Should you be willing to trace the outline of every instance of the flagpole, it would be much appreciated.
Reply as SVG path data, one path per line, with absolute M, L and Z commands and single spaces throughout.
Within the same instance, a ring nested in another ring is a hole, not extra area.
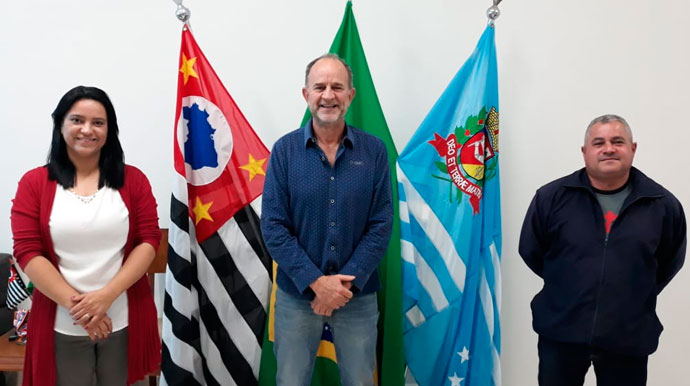
M 191 16 L 191 11 L 186 7 L 182 4 L 183 0 L 172 0 L 177 6 L 175 14 L 176 17 L 181 21 L 191 30 L 191 25 L 189 21 L 189 20 Z
M 498 7 L 502 0 L 493 0 L 493 5 L 487 9 L 486 13 L 489 20 L 488 23 L 491 27 L 494 27 L 494 23 L 496 19 L 500 16 L 500 10 Z

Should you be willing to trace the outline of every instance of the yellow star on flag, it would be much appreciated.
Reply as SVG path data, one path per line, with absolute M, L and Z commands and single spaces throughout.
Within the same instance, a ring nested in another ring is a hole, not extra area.
M 197 58 L 195 57 L 187 59 L 185 54 L 183 53 L 183 60 L 182 66 L 179 71 L 183 73 L 185 86 L 190 76 L 194 77 L 198 79 L 198 75 L 194 69 L 194 66 Z
M 253 155 L 249 153 L 249 159 L 248 163 L 238 167 L 249 172 L 249 181 L 251 181 L 257 174 L 265 176 L 265 172 L 263 169 L 263 165 L 266 160 L 266 158 L 258 160 L 254 159 Z
M 193 209 L 195 216 L 195 226 L 203 219 L 205 219 L 214 222 L 213 218 L 209 215 L 209 208 L 213 205 L 213 201 L 206 204 L 202 203 L 199 197 L 197 197 L 195 205 Z

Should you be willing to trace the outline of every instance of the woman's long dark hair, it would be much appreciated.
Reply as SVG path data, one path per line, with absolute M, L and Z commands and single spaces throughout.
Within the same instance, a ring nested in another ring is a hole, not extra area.
M 53 123 L 52 141 L 47 159 L 47 165 L 50 179 L 56 181 L 65 188 L 72 188 L 75 183 L 75 168 L 68 156 L 66 143 L 63 137 L 62 132 L 65 116 L 76 102 L 83 99 L 90 99 L 100 103 L 105 107 L 107 122 L 107 134 L 106 141 L 100 152 L 99 167 L 100 174 L 99 179 L 99 188 L 106 186 L 117 190 L 124 185 L 124 154 L 118 136 L 119 132 L 115 110 L 107 94 L 97 87 L 77 86 L 66 93 L 60 100 L 52 115 Z

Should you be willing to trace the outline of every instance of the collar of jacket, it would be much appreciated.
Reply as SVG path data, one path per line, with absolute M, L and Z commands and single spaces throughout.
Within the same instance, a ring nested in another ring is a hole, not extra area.
M 647 176 L 637 168 L 631 167 L 629 178 L 632 189 L 630 196 L 625 201 L 630 202 L 639 198 L 655 198 L 662 197 L 665 191 L 662 187 Z M 584 167 L 566 177 L 564 185 L 567 188 L 584 189 L 594 195 L 594 191 L 589 178 Z

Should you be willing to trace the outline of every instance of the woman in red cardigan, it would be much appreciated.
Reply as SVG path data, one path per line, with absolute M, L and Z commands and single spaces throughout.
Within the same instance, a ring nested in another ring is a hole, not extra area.
M 106 93 L 98 88 L 79 86 L 67 92 L 61 99 L 52 115 L 54 124 L 47 165 L 29 171 L 20 180 L 11 213 L 15 257 L 35 285 L 22 385 L 49 386 L 93 386 L 120 386 L 133 384 L 158 368 L 160 361 L 160 345 L 155 308 L 145 272 L 153 259 L 160 240 L 156 204 L 148 181 L 141 171 L 124 163 L 114 108 Z

